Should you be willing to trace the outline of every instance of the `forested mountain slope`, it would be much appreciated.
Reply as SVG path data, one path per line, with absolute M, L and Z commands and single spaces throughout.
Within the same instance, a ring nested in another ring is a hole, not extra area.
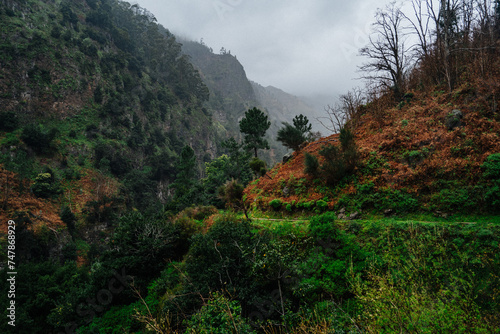
M 0 112 L 1 118 L 0 147 L 2 167 L 17 174 L 3 183 L 2 218 L 17 211 L 42 212 L 34 220 L 56 223 L 57 210 L 48 209 L 51 198 L 58 197 L 58 205 L 67 205 L 77 213 L 82 213 L 91 202 L 98 208 L 125 206 L 148 206 L 166 202 L 173 192 L 169 186 L 176 178 L 179 155 L 185 146 L 191 147 L 196 157 L 197 178 L 201 176 L 205 162 L 220 155 L 220 141 L 240 133 L 235 126 L 229 127 L 230 121 L 221 122 L 214 112 L 204 105 L 210 93 L 172 33 L 156 23 L 153 15 L 143 8 L 115 0 L 63 1 L 38 0 L 20 1 L 1 0 L 0 89 Z M 39 194 L 29 190 L 33 182 L 43 184 Z M 47 179 L 36 179 L 44 173 L 51 176 Z M 102 188 L 107 191 L 93 191 Z

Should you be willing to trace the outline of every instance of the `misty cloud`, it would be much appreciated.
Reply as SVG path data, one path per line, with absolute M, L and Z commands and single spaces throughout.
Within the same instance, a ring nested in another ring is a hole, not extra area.
M 198 41 L 203 38 L 204 43 L 213 48 L 214 52 L 218 52 L 223 47 L 237 57 L 245 68 L 248 78 L 265 86 L 271 85 L 297 95 L 311 95 L 320 94 L 332 96 L 332 101 L 339 93 L 344 93 L 353 87 L 363 85 L 360 81 L 354 79 L 359 76 L 355 71 L 363 59 L 357 56 L 357 50 L 366 44 L 368 31 L 377 7 L 381 7 L 390 1 L 376 2 L 366 0 L 342 1 L 320 0 L 279 0 L 275 1 L 253 0 L 141 0 L 133 1 L 152 12 L 160 23 L 176 35 Z

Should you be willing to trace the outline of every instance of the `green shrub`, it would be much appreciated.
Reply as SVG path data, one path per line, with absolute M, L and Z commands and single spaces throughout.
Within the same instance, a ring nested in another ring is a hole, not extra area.
M 51 146 L 52 141 L 57 136 L 58 130 L 54 128 L 47 130 L 43 125 L 37 124 L 30 124 L 25 127 L 21 135 L 21 139 L 29 146 L 34 150 L 38 152 L 45 152 L 49 150 Z
M 280 199 L 274 199 L 270 201 L 269 204 L 274 210 L 279 210 L 281 207 L 283 203 Z
M 67 168 L 63 170 L 62 171 L 62 177 L 67 180 L 78 180 L 81 178 L 81 174 L 78 171 L 71 168 Z
M 159 215 L 144 215 L 136 211 L 120 216 L 118 225 L 114 231 L 112 242 L 114 248 L 107 254 L 110 265 L 114 268 L 119 268 L 124 267 L 130 275 L 134 276 L 135 281 L 139 287 L 158 275 L 164 268 L 164 263 L 170 259 L 174 260 L 181 256 L 187 247 L 187 240 L 182 239 L 179 225 L 165 220 L 165 218 Z
M 418 200 L 410 194 L 402 190 L 386 189 L 379 189 L 376 193 L 374 189 L 374 185 L 372 182 L 365 184 L 357 186 L 357 195 L 343 195 L 336 204 L 336 207 L 347 207 L 354 210 L 375 208 L 378 211 L 382 211 L 386 209 L 391 209 L 398 213 L 411 212 L 417 209 L 419 205 Z
M 361 184 L 357 186 L 357 192 L 361 194 L 367 194 L 367 195 L 372 193 L 374 189 L 374 184 L 371 180 L 370 182 L 365 184 Z
M 330 145 L 322 148 L 319 153 L 325 158 L 324 162 L 321 166 L 321 175 L 325 180 L 328 185 L 332 186 L 347 176 L 353 173 L 359 161 L 359 154 L 354 141 L 354 134 L 347 128 L 343 128 L 340 133 L 339 138 L 341 143 L 340 147 L 334 145 Z
M 94 92 L 94 101 L 99 104 L 101 104 L 103 101 L 104 94 L 103 93 L 101 85 L 97 86 Z
M 18 121 L 17 116 L 14 112 L 10 111 L 6 111 L 8 112 L 0 112 L 0 131 L 11 131 L 15 130 L 18 126 Z
M 500 153 L 495 153 L 490 155 L 489 155 L 481 167 L 482 167 L 484 171 L 482 176 L 488 179 L 500 179 Z
M 370 152 L 369 158 L 365 161 L 363 168 L 363 174 L 372 175 L 378 169 L 384 166 L 387 162 L 387 160 L 376 152 Z
M 497 212 L 500 210 L 500 181 L 495 181 L 491 186 L 487 188 L 485 195 L 485 200 L 487 205 Z
M 375 206 L 380 210 L 383 210 L 388 208 L 392 208 L 395 212 L 411 212 L 415 210 L 418 206 L 418 200 L 411 195 L 405 192 L 398 190 L 386 189 L 388 190 L 382 191 L 378 194 L 378 205 Z
M 326 201 L 322 200 L 317 200 L 315 204 L 317 209 L 321 212 L 326 211 L 324 210 L 328 209 L 328 203 Z
M 450 211 L 462 211 L 467 210 L 473 208 L 478 204 L 478 200 L 474 193 L 474 189 L 471 187 L 462 186 L 464 187 L 460 187 L 449 189 L 443 189 L 438 193 L 431 195 L 431 201 L 433 205 L 440 209 Z
M 265 163 L 264 161 L 255 157 L 250 161 L 249 165 L 256 175 L 263 176 L 267 172 L 266 168 Z
M 216 334 L 237 333 L 254 333 L 250 325 L 246 323 L 244 318 L 241 315 L 242 309 L 237 300 L 231 301 L 223 295 L 219 293 L 214 293 L 206 304 L 195 314 L 188 319 L 186 333 L 212 333 Z
M 62 221 L 66 224 L 67 227 L 71 234 L 74 231 L 75 227 L 76 217 L 68 206 L 65 206 L 61 211 L 60 217 Z
M 310 210 L 314 207 L 315 203 L 312 199 L 311 201 L 305 202 L 303 205 L 306 210 Z
M 258 243 L 252 233 L 250 224 L 246 221 L 239 220 L 233 215 L 226 215 L 219 218 L 206 234 L 195 234 L 191 239 L 191 246 L 186 261 L 186 271 L 190 279 L 189 291 L 193 289 L 207 296 L 212 291 L 233 291 L 237 293 L 241 302 L 247 301 L 255 295 L 255 279 L 251 276 L 253 263 L 250 256 Z
M 339 138 L 341 145 L 342 149 L 346 149 L 353 145 L 354 145 L 354 133 L 347 127 L 343 127 L 340 131 Z
M 56 39 L 59 39 L 61 35 L 61 30 L 60 26 L 56 25 L 52 27 L 51 32 L 51 36 Z
M 291 204 L 289 203 L 287 204 L 286 205 L 286 209 L 288 212 L 292 212 L 293 208 Z
M 297 208 L 302 209 L 307 211 L 313 209 L 315 205 L 315 201 L 314 200 L 308 201 L 304 201 L 302 200 L 297 203 Z
M 336 216 L 334 212 L 328 212 L 311 218 L 309 226 L 309 235 L 313 238 L 315 246 L 312 250 L 307 260 L 302 263 L 305 274 L 299 285 L 302 296 L 306 301 L 312 298 L 317 298 L 323 294 L 341 298 L 349 293 L 348 273 L 359 273 L 363 270 L 365 255 L 357 243 L 335 225 Z
M 56 182 L 54 177 L 49 173 L 40 173 L 35 179 L 35 181 L 31 189 L 35 196 L 42 198 L 49 198 L 59 194 L 61 192 Z
M 324 162 L 321 166 L 321 176 L 325 179 L 327 184 L 332 186 L 343 178 L 348 175 L 347 167 L 343 158 L 341 150 L 337 146 L 331 145 L 322 148 L 319 153 L 325 158 Z
M 305 158 L 304 162 L 305 166 L 305 173 L 314 177 L 318 177 L 319 167 L 319 162 L 317 157 L 307 152 L 304 153 Z
M 125 149 L 116 144 L 102 140 L 96 142 L 94 150 L 95 156 L 94 165 L 102 170 L 109 171 L 116 176 L 120 177 L 125 175 L 131 171 L 132 169 L 131 163 Z

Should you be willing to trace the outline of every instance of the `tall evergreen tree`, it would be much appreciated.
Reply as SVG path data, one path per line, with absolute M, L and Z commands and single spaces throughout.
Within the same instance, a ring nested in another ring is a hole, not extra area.
M 305 141 L 305 138 L 300 131 L 295 127 L 288 123 L 284 122 L 284 127 L 278 130 L 277 136 L 277 140 L 281 142 L 285 147 L 293 149 L 295 151 L 297 151 L 302 143 Z
M 295 116 L 293 120 L 293 124 L 296 129 L 300 131 L 300 133 L 304 136 L 312 130 L 312 126 L 309 122 L 308 118 L 301 114 L 296 116 Z
M 230 169 L 227 180 L 233 179 L 237 180 L 245 186 L 252 180 L 252 175 L 251 170 L 249 166 L 249 161 L 252 154 L 241 149 L 243 145 L 238 143 L 233 137 L 221 143 L 223 144 L 220 145 L 228 150 L 228 154 L 230 165 Z
M 284 146 L 292 149 L 296 151 L 299 149 L 301 144 L 305 142 L 307 138 L 306 134 L 310 132 L 312 128 L 312 126 L 309 122 L 306 116 L 301 114 L 294 117 L 293 122 L 293 126 L 285 122 L 283 123 L 284 127 L 279 130 L 278 133 L 277 140 L 281 142 Z
M 269 149 L 269 144 L 264 138 L 266 132 L 269 128 L 272 122 L 268 121 L 268 116 L 266 115 L 260 110 L 254 107 L 245 112 L 245 117 L 239 122 L 240 130 L 245 135 L 244 140 L 247 150 L 254 150 L 254 156 L 258 158 L 257 151 L 259 149 Z

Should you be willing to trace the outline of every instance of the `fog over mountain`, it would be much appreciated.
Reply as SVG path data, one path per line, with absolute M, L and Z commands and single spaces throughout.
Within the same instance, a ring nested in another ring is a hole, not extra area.
M 332 103 L 341 94 L 356 86 L 362 85 L 356 72 L 358 65 L 362 62 L 362 58 L 357 56 L 358 50 L 366 44 L 370 27 L 376 8 L 385 6 L 389 1 L 376 2 L 364 0 L 344 1 L 317 0 L 305 1 L 275 1 L 213 0 L 209 1 L 199 0 L 182 1 L 164 0 L 140 0 L 134 2 L 152 12 L 160 23 L 177 35 L 197 41 L 202 40 L 217 52 L 223 47 L 237 57 L 244 67 L 249 79 L 265 86 L 274 86 L 297 96 L 314 96 L 320 94 L 329 96 Z

